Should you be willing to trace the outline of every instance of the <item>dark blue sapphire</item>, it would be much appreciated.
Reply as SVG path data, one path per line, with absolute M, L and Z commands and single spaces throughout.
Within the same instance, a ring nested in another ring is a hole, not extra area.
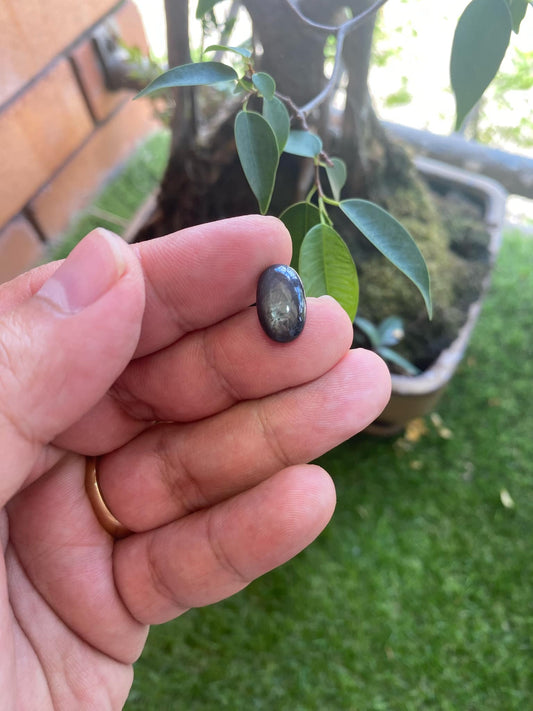
M 306 300 L 303 285 L 297 272 L 289 266 L 277 264 L 269 267 L 261 274 L 257 287 L 256 307 L 260 323 L 266 334 L 272 339 L 278 342 L 290 342 L 300 335 L 305 325 L 306 313 Z

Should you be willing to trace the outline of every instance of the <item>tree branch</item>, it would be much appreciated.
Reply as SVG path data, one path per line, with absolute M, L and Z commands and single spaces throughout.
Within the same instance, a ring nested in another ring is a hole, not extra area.
M 357 26 L 365 20 L 387 2 L 387 0 L 377 0 L 370 6 L 354 17 L 339 25 L 327 25 L 315 22 L 303 14 L 293 0 L 286 0 L 287 4 L 298 17 L 301 21 L 305 22 L 308 26 L 324 32 L 336 33 L 346 27 L 345 35 L 349 33 Z
M 297 109 L 298 118 L 305 124 L 305 117 L 312 111 L 323 103 L 338 84 L 342 70 L 342 56 L 345 38 L 385 4 L 388 0 L 377 0 L 371 5 L 363 11 L 354 17 L 339 25 L 334 26 L 317 23 L 306 17 L 292 0 L 286 0 L 287 4 L 298 17 L 309 26 L 321 31 L 336 34 L 337 45 L 333 71 L 330 78 L 321 92 L 314 98 L 303 106 Z

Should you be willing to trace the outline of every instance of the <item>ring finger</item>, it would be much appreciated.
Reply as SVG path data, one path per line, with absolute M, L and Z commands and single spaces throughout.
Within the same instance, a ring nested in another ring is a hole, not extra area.
M 174 618 L 191 608 L 214 603 L 239 591 L 254 579 L 285 562 L 301 551 L 322 531 L 333 513 L 335 498 L 333 483 L 324 470 L 314 466 L 302 465 L 283 470 L 254 488 L 206 510 L 199 511 L 156 530 L 132 536 L 117 543 L 114 548 L 114 580 L 119 593 L 131 615 L 141 624 L 159 624 Z
M 132 531 L 141 532 L 164 525 L 199 509 L 208 507 L 256 485 L 284 467 L 312 460 L 364 428 L 379 414 L 389 397 L 389 374 L 381 359 L 366 350 L 350 351 L 331 371 L 314 381 L 255 401 L 242 402 L 219 414 L 198 422 L 176 425 L 159 425 L 142 434 L 126 446 L 102 458 L 99 465 L 99 484 L 104 499 L 115 516 Z

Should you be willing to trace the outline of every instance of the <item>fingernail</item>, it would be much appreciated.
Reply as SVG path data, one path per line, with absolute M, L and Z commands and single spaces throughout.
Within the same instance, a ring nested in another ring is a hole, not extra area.
M 45 300 L 65 314 L 74 314 L 95 302 L 109 290 L 120 278 L 126 269 L 126 263 L 118 241 L 120 237 L 104 229 L 99 228 L 93 231 L 76 246 L 50 279 L 46 281 L 36 295 Z

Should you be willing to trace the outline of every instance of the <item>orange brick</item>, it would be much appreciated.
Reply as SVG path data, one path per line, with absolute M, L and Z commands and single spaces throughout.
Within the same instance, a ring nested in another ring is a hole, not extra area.
M 120 4 L 115 0 L 90 0 L 90 2 L 72 2 L 72 0 L 0 0 L 0 105 L 8 99 L 63 50 L 88 28 L 94 24 L 107 12 Z
M 72 50 L 71 57 L 74 62 L 81 82 L 92 111 L 97 120 L 103 120 L 127 97 L 132 97 L 132 91 L 108 91 L 105 85 L 105 79 L 102 67 L 92 40 L 88 38 Z M 130 1 L 125 4 L 112 16 L 110 25 L 125 43 L 132 46 L 138 47 L 147 53 L 148 49 L 141 18 L 135 5 Z
M 44 253 L 44 246 L 31 224 L 24 217 L 20 216 L 10 222 L 0 233 L 0 283 L 6 282 L 30 268 L 40 261 Z
M 103 125 L 57 175 L 54 180 L 43 188 L 30 205 L 37 224 L 50 241 L 56 240 L 68 226 L 75 213 L 89 205 L 96 193 L 120 163 L 126 159 L 140 140 L 159 125 L 153 118 L 151 107 L 148 103 L 141 100 L 137 102 L 127 102 L 121 110 L 107 123 Z
M 137 47 L 143 51 L 143 53 L 148 54 L 149 48 L 141 17 L 137 7 L 131 0 L 128 0 L 113 16 L 113 20 L 116 22 L 120 36 L 128 45 Z
M 0 133 L 2 144 L 2 159 L 0 163 L 0 225 L 19 212 L 27 201 L 49 177 L 80 144 L 90 132 L 93 125 L 72 69 L 67 60 L 61 60 L 36 84 L 17 101 L 0 114 Z
M 84 41 L 73 50 L 71 57 L 75 65 L 81 83 L 94 116 L 99 121 L 104 119 L 124 100 L 126 92 L 114 92 L 108 91 L 105 85 L 105 77 L 94 46 L 91 39 Z

